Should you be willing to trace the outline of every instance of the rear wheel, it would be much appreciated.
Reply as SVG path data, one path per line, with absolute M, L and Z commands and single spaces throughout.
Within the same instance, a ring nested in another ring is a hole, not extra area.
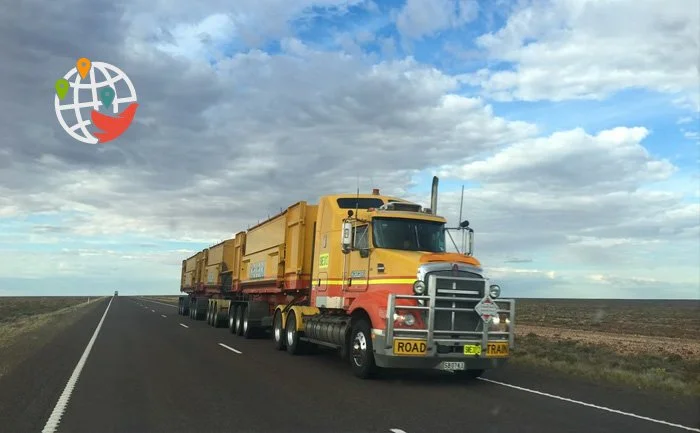
M 235 334 L 236 332 L 236 326 L 235 328 L 236 322 L 235 318 L 236 316 L 236 307 L 235 305 L 230 307 L 229 312 L 228 321 L 228 325 L 230 333 Z
M 249 321 L 250 309 L 246 308 L 243 314 L 243 318 L 242 329 L 241 335 L 245 338 L 248 339 L 252 338 L 254 331 L 254 330 L 250 325 Z
M 285 333 L 284 329 L 282 325 L 282 316 L 281 311 L 278 310 L 275 314 L 273 320 L 273 334 L 274 346 L 276 350 L 285 350 Z
M 222 320 L 221 313 L 221 309 L 220 311 L 217 307 L 216 313 L 214 317 L 214 328 L 218 328 L 222 326 L 222 322 L 223 321 L 225 327 L 226 322 L 224 317 L 223 320 Z
M 303 353 L 305 348 L 305 342 L 299 339 L 299 333 L 296 328 L 296 315 L 292 310 L 288 314 L 285 329 L 285 343 L 287 352 L 293 355 L 298 355 Z
M 359 319 L 353 326 L 350 340 L 349 355 L 350 364 L 354 375 L 360 378 L 365 379 L 372 377 L 376 372 L 377 368 L 375 362 L 371 337 L 371 329 L 367 319 Z
M 241 336 L 243 333 L 243 316 L 245 309 L 244 305 L 240 305 L 236 310 L 236 320 L 235 324 L 236 328 L 236 335 Z

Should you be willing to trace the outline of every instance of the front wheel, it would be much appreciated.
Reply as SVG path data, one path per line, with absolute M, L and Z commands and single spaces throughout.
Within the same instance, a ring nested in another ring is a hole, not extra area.
M 373 376 L 376 372 L 377 368 L 375 363 L 370 325 L 366 319 L 359 319 L 353 326 L 350 340 L 349 355 L 350 364 L 354 375 L 362 379 L 367 379 Z

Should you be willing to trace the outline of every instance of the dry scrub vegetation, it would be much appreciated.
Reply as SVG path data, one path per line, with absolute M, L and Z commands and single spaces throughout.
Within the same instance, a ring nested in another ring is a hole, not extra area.
M 12 367 L 18 364 L 28 355 L 39 348 L 65 328 L 80 318 L 88 310 L 87 306 L 97 305 L 99 300 L 105 297 L 0 297 L 0 378 Z
M 614 300 L 568 300 L 523 299 L 516 301 L 516 348 L 513 353 L 513 362 L 548 368 L 595 379 L 628 384 L 640 388 L 654 389 L 689 395 L 700 395 L 700 301 Z

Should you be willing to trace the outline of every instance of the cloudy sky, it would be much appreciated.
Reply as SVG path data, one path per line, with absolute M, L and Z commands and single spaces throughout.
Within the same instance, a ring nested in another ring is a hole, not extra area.
M 61 0 L 2 0 L 0 19 L 0 251 L 0 295 L 123 293 L 178 293 L 181 260 L 193 252 L 221 240 L 296 201 L 312 200 L 325 193 L 354 192 L 359 178 L 363 192 L 375 187 L 428 205 L 431 175 L 441 176 L 439 211 L 456 223 L 461 185 L 465 185 L 465 214 L 476 231 L 476 253 L 508 296 L 656 298 L 700 298 L 699 58 L 700 4 L 690 0 L 559 0 L 555 1 L 389 0 L 201 0 Z M 59 126 L 53 107 L 53 84 L 83 57 L 116 65 L 128 74 L 136 89 L 140 105 L 133 126 L 117 140 L 103 145 L 87 145 L 70 138 Z

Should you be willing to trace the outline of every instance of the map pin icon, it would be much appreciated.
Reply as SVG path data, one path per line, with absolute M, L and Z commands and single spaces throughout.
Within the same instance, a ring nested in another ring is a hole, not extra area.
M 68 80 L 64 78 L 59 78 L 55 83 L 55 89 L 58 97 L 62 100 L 66 95 L 70 86 Z
M 85 58 L 80 58 L 76 63 L 76 67 L 82 79 L 85 79 L 87 75 L 91 68 L 91 62 L 89 59 Z
M 109 108 L 109 107 L 113 101 L 115 96 L 115 90 L 110 87 L 103 87 L 103 88 L 99 90 L 99 97 L 105 108 Z

